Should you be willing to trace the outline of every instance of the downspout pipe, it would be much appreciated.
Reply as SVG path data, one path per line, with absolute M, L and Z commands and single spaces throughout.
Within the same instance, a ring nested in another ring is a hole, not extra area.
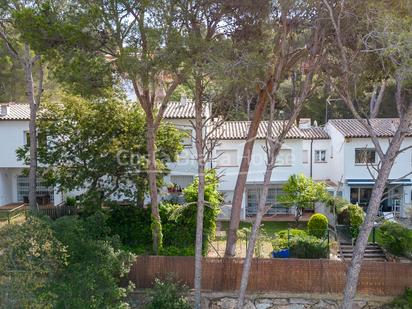
M 311 179 L 313 175 L 313 141 L 315 140 L 311 139 L 310 148 L 310 175 Z

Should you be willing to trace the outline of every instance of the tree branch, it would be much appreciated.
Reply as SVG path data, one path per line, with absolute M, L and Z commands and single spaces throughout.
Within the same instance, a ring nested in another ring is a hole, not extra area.
M 154 123 L 154 127 L 156 131 L 160 125 L 160 123 L 163 118 L 164 113 L 171 96 L 177 87 L 182 81 L 182 76 L 178 75 L 173 81 L 172 83 L 166 92 L 166 94 L 162 101 Z
M 9 40 L 5 32 L 3 25 L 0 28 L 0 37 L 5 43 L 6 47 L 11 55 L 11 56 L 17 60 L 21 61 L 19 54 L 15 48 L 13 46 Z

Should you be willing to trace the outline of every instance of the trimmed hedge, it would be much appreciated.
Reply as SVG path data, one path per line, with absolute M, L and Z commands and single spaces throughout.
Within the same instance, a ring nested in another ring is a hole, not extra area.
M 276 237 L 272 244 L 274 251 L 278 251 L 284 249 L 289 248 L 291 257 L 298 258 L 308 259 L 327 258 L 329 250 L 327 241 L 323 240 L 311 235 L 308 235 L 304 230 L 294 229 L 290 229 L 289 232 L 289 242 L 288 239 L 288 230 L 283 230 L 277 233 L 276 232 Z
M 307 226 L 308 226 L 308 232 L 309 234 L 318 238 L 324 238 L 326 235 L 328 228 L 328 220 L 326 216 L 322 214 L 318 213 L 315 214 L 311 216 Z
M 314 236 L 308 235 L 302 236 L 296 236 L 291 238 L 290 245 L 290 251 L 291 257 L 307 259 L 312 259 L 327 258 L 328 252 L 328 246 L 327 242 Z

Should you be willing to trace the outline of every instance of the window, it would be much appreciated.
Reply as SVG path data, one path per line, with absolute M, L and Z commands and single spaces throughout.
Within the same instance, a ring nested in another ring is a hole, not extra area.
M 326 161 L 326 150 L 315 150 L 315 163 L 325 163 Z
M 303 150 L 302 157 L 303 155 L 302 162 L 303 164 L 307 164 L 309 162 L 308 157 L 308 150 Z
M 374 149 L 369 149 L 364 148 L 360 149 L 355 149 L 355 164 L 361 164 L 376 163 L 376 153 Z
M 276 159 L 276 166 L 288 166 L 292 165 L 292 150 L 290 149 L 281 149 Z
M 259 198 L 259 189 L 248 189 L 247 192 L 247 207 L 246 211 L 247 215 L 254 215 L 257 213 Z
M 230 167 L 237 166 L 237 150 L 217 150 L 216 154 L 217 156 L 217 166 L 220 167 Z
M 267 214 L 289 214 L 291 209 L 291 208 L 286 206 L 279 203 L 279 196 L 283 195 L 284 193 L 281 188 L 269 188 L 266 203 L 267 206 L 271 205 L 270 209 L 267 212 Z M 261 188 L 247 188 L 247 199 L 246 214 L 249 216 L 256 215 L 258 209 L 258 205 L 262 190 Z
M 172 183 L 177 185 L 182 188 L 185 188 L 190 185 L 193 181 L 194 177 L 191 175 L 172 175 L 171 177 L 171 181 Z
M 187 148 L 192 147 L 192 130 L 188 129 L 181 129 L 181 130 L 184 134 L 182 141 L 183 146 Z
M 53 187 L 47 187 L 46 183 L 45 182 L 42 178 L 38 177 L 36 183 L 36 191 L 38 198 L 39 199 L 43 197 L 46 202 L 42 204 L 53 203 L 54 199 L 54 191 Z M 17 200 L 20 201 L 27 201 L 29 192 L 29 181 L 28 177 L 23 175 L 19 175 L 17 178 Z
M 353 204 L 359 204 L 359 206 L 361 206 L 365 208 L 368 206 L 371 196 L 372 192 L 372 188 L 370 187 L 352 187 L 350 190 L 350 202 Z
M 30 135 L 29 131 L 24 131 L 24 145 L 28 146 L 29 148 L 30 144 Z

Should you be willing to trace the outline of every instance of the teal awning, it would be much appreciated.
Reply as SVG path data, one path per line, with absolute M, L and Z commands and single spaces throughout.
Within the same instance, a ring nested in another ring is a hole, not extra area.
M 347 179 L 347 183 L 349 186 L 364 185 L 368 185 L 373 186 L 375 183 L 376 182 L 372 179 Z M 407 186 L 412 185 L 412 180 L 410 179 L 390 179 L 388 180 L 389 184 L 398 185 L 402 185 Z

